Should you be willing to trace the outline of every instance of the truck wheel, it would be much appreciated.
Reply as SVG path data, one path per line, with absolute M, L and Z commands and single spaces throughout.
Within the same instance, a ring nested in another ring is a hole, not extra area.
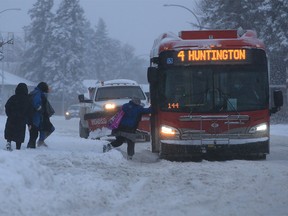
M 145 134 L 145 140 L 146 142 L 150 142 L 150 134 Z
M 83 127 L 81 123 L 81 119 L 79 122 L 79 135 L 82 139 L 83 138 L 87 139 L 89 136 L 89 130 L 88 129 Z

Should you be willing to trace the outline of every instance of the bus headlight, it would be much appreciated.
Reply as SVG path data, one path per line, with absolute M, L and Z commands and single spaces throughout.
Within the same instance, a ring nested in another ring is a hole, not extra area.
M 112 103 L 108 103 L 104 105 L 104 109 L 108 111 L 114 110 L 116 107 L 116 105 Z
M 267 123 L 263 123 L 261 124 L 260 124 L 250 128 L 249 133 L 265 132 L 269 129 L 268 128 Z
M 179 139 L 179 134 L 180 134 L 178 130 L 176 128 L 165 125 L 162 125 L 160 129 L 161 136 L 162 138 L 171 139 Z

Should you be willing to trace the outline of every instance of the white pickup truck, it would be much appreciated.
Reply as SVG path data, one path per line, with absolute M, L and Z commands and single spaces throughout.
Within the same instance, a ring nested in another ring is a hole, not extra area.
M 140 98 L 142 106 L 146 107 L 150 106 L 149 105 L 148 99 L 140 85 L 136 82 L 132 80 L 122 79 L 116 79 L 103 82 L 99 82 L 96 86 L 88 88 L 89 90 L 89 99 L 85 99 L 83 95 L 79 95 L 79 101 L 81 105 L 80 112 L 79 133 L 80 137 L 85 138 L 99 139 L 102 137 L 110 136 L 111 132 L 107 127 L 107 123 L 110 118 L 120 109 L 123 104 L 129 102 L 132 97 L 136 97 Z M 139 140 L 146 141 L 150 140 L 150 119 L 149 115 L 143 115 L 137 131 L 139 136 Z

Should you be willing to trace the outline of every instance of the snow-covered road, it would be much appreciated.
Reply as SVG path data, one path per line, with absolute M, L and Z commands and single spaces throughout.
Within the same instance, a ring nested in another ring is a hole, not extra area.
M 8 152 L 0 149 L 0 203 L 4 208 L 0 208 L 0 215 L 11 216 L 50 216 L 59 215 L 63 216 L 118 215 L 147 215 L 151 216 L 170 215 L 186 215 L 207 216 L 216 215 L 227 216 L 234 215 L 259 216 L 267 215 L 280 216 L 288 215 L 288 142 L 287 137 L 288 125 L 273 125 L 271 129 L 271 152 L 266 161 L 242 161 L 238 160 L 219 162 L 204 161 L 199 163 L 189 162 L 184 163 L 159 160 L 156 154 L 150 152 L 150 143 L 136 143 L 136 153 L 132 161 L 125 160 L 126 145 L 116 150 L 103 154 L 102 146 L 105 141 L 82 139 L 78 137 L 78 119 L 65 120 L 64 117 L 56 116 L 51 119 L 56 128 L 55 132 L 47 141 L 49 148 L 26 149 L 26 142 L 20 151 Z M 6 116 L 0 116 L 2 123 L 0 127 L 3 132 Z M 5 140 L 1 137 L 1 148 L 4 148 Z

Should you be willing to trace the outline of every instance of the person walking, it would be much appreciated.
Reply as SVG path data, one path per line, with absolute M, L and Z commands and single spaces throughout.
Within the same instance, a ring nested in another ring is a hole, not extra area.
M 5 112 L 7 116 L 7 120 L 5 125 L 4 134 L 5 139 L 7 140 L 6 149 L 12 151 L 11 141 L 16 142 L 16 149 L 19 150 L 21 149 L 21 146 L 25 139 L 26 127 L 26 123 L 30 130 L 32 123 L 32 107 L 29 100 L 28 91 L 28 86 L 24 83 L 19 83 L 15 90 L 15 94 L 9 98 L 5 105 Z
M 30 91 L 31 98 L 31 102 L 34 109 L 33 116 L 33 123 L 30 132 L 29 130 L 30 137 L 27 146 L 27 148 L 36 148 L 36 141 L 38 137 L 39 132 L 40 133 L 39 138 L 37 145 L 38 147 L 43 146 L 47 147 L 47 145 L 44 141 L 55 129 L 53 125 L 50 121 L 50 117 L 54 114 L 54 110 L 50 104 L 47 98 L 46 94 L 50 93 L 49 92 L 49 88 L 48 84 L 44 82 L 40 82 L 35 89 L 31 92 Z
M 135 148 L 136 132 L 137 128 L 142 116 L 142 114 L 147 114 L 151 113 L 151 107 L 147 108 L 145 108 L 141 105 L 141 101 L 138 97 L 133 97 L 128 103 L 124 104 L 123 103 L 122 110 L 124 111 L 124 115 L 121 120 L 119 125 L 118 128 L 112 130 L 112 133 L 116 138 L 117 139 L 108 144 L 103 146 L 103 152 L 105 152 L 110 151 L 113 147 L 117 147 L 121 146 L 124 142 L 127 142 L 127 159 L 131 160 L 133 156 L 135 153 Z

